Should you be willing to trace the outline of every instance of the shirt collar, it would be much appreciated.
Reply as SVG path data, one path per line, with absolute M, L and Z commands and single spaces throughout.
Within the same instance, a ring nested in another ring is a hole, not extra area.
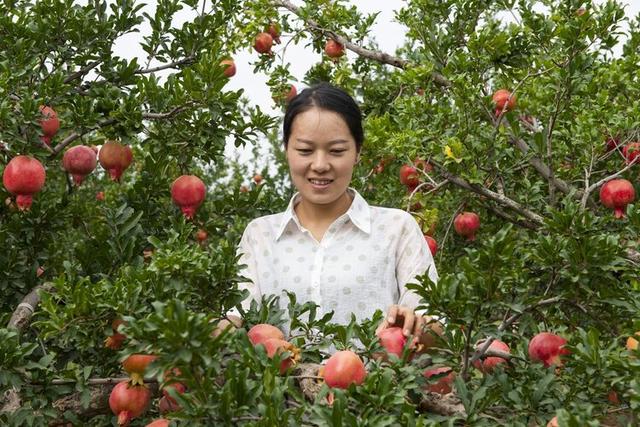
M 354 197 L 351 205 L 345 214 L 352 222 L 356 226 L 369 235 L 371 229 L 371 225 L 370 206 L 362 196 L 353 187 L 348 187 L 347 191 Z M 275 237 L 276 242 L 281 237 L 289 223 L 292 222 L 301 230 L 302 228 L 294 208 L 296 204 L 300 202 L 300 197 L 299 192 L 296 192 L 291 199 L 287 208 L 284 212 L 283 216 Z

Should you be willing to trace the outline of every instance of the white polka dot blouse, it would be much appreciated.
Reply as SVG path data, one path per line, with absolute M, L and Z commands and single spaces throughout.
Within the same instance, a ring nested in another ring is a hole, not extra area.
M 279 295 L 282 309 L 287 307 L 288 301 L 285 290 L 296 294 L 298 302 L 312 301 L 319 305 L 319 316 L 334 310 L 333 322 L 344 324 L 349 323 L 352 313 L 359 319 L 370 318 L 378 308 L 385 312 L 393 303 L 415 308 L 420 298 L 404 286 L 426 272 L 432 281 L 437 281 L 438 277 L 433 258 L 419 226 L 411 214 L 400 209 L 370 206 L 356 190 L 350 187 L 349 191 L 353 198 L 350 208 L 330 225 L 319 243 L 299 221 L 293 207 L 300 201 L 299 193 L 294 194 L 285 212 L 265 216 L 252 220 L 245 229 L 238 248 L 239 263 L 245 265 L 239 273 L 250 280 L 239 284 L 240 289 L 247 289 L 251 295 L 241 305 L 247 310 L 252 300 L 259 301 L 263 295 Z M 228 314 L 237 314 L 236 309 Z

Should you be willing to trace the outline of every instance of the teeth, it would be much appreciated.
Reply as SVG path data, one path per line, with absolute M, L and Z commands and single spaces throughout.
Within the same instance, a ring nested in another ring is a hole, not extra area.
M 322 181 L 310 180 L 311 183 L 319 185 L 325 185 L 331 182 L 332 181 Z

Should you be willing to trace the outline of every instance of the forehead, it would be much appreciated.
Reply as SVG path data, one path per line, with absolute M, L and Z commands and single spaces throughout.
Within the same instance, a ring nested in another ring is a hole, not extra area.
M 346 121 L 337 113 L 332 111 L 313 108 L 299 114 L 294 118 L 291 129 L 291 139 L 295 142 L 302 140 L 309 143 L 322 143 L 340 140 L 347 141 L 354 141 Z

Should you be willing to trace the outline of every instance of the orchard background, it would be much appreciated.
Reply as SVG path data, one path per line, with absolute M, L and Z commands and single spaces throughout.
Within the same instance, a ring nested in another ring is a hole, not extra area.
M 124 377 L 122 361 L 134 352 L 158 356 L 146 371 L 146 385 L 154 397 L 148 410 L 130 423 L 143 426 L 159 416 L 159 401 L 169 395 L 177 407 L 163 415 L 179 425 L 544 425 L 556 415 L 560 425 L 638 425 L 640 360 L 630 337 L 639 329 L 640 213 L 635 202 L 625 206 L 626 217 L 618 218 L 600 202 L 599 191 L 608 179 L 625 178 L 640 191 L 640 160 L 633 160 L 640 127 L 639 25 L 617 2 L 547 1 L 416 0 L 403 3 L 396 17 L 407 29 L 405 42 L 396 52 L 380 51 L 370 31 L 376 16 L 364 16 L 348 2 L 313 0 L 297 6 L 287 1 L 160 1 L 152 15 L 142 13 L 140 4 L 127 1 L 78 3 L 48 0 L 35 3 L 8 0 L 0 6 L 0 166 L 4 174 L 11 159 L 23 154 L 39 160 L 46 170 L 46 181 L 29 210 L 18 209 L 16 196 L 0 188 L 0 267 L 0 424 L 18 425 L 116 425 L 107 400 L 113 386 Z M 312 367 L 326 359 L 328 346 L 357 350 L 369 372 L 363 384 L 335 391 L 333 404 L 327 404 L 329 388 L 311 374 L 294 369 L 283 375 L 261 346 L 252 347 L 244 329 L 212 336 L 217 321 L 243 298 L 235 249 L 246 224 L 255 217 L 284 210 L 293 192 L 280 139 L 280 122 L 290 84 L 306 86 L 321 80 L 339 84 L 356 97 L 365 115 L 365 149 L 352 184 L 370 204 L 409 209 L 437 242 L 438 284 L 423 278 L 419 291 L 430 314 L 445 320 L 444 333 L 428 351 L 416 357 L 373 357 L 382 350 L 374 332 L 383 314 L 346 326 L 333 324 L 329 316 L 317 316 L 314 304 L 291 299 L 286 314 L 272 300 L 245 314 L 246 327 L 266 322 L 299 332 L 289 339 L 302 350 L 300 364 Z M 254 73 L 265 73 L 278 113 L 267 114 L 264 106 L 251 104 L 241 90 L 231 90 L 220 61 L 250 47 L 270 23 L 279 24 L 282 43 L 273 47 L 274 55 L 253 53 Z M 110 139 L 132 148 L 133 160 L 117 183 L 100 165 L 77 187 L 62 165 L 63 154 L 74 145 L 101 147 Z M 171 200 L 171 184 L 181 175 L 197 175 L 206 185 L 206 198 L 190 221 Z M 531 360 L 527 348 L 532 337 L 546 330 L 568 339 L 562 365 L 545 366 Z M 140 42 L 147 61 L 127 60 L 114 54 L 114 41 L 146 22 L 153 31 Z M 269 166 L 255 153 L 262 170 L 224 157 L 225 141 L 230 138 L 239 146 L 266 144 Z M 453 394 L 428 393 L 424 370 L 440 366 L 456 371 Z M 319 59 L 303 76 L 292 77 L 287 43 L 305 44 Z M 474 242 L 455 234 L 453 220 L 461 212 L 475 212 L 482 221 Z M 417 168 L 421 184 L 411 192 L 399 181 L 400 166 L 427 159 L 431 167 Z M 52 136 L 42 125 L 41 105 L 55 109 L 61 128 Z M 344 45 L 349 55 L 332 60 L 322 52 L 329 37 Z M 497 111 L 492 96 L 499 89 L 508 89 L 517 105 Z M 194 10 L 194 19 L 172 26 L 172 17 L 181 10 Z M 507 343 L 510 354 L 487 352 L 490 339 Z M 503 358 L 493 370 L 473 367 L 490 356 Z M 125 336 L 118 350 L 103 345 L 117 334 Z M 515 17 L 509 25 L 495 18 L 505 12 Z M 114 331 L 116 318 L 125 322 Z

